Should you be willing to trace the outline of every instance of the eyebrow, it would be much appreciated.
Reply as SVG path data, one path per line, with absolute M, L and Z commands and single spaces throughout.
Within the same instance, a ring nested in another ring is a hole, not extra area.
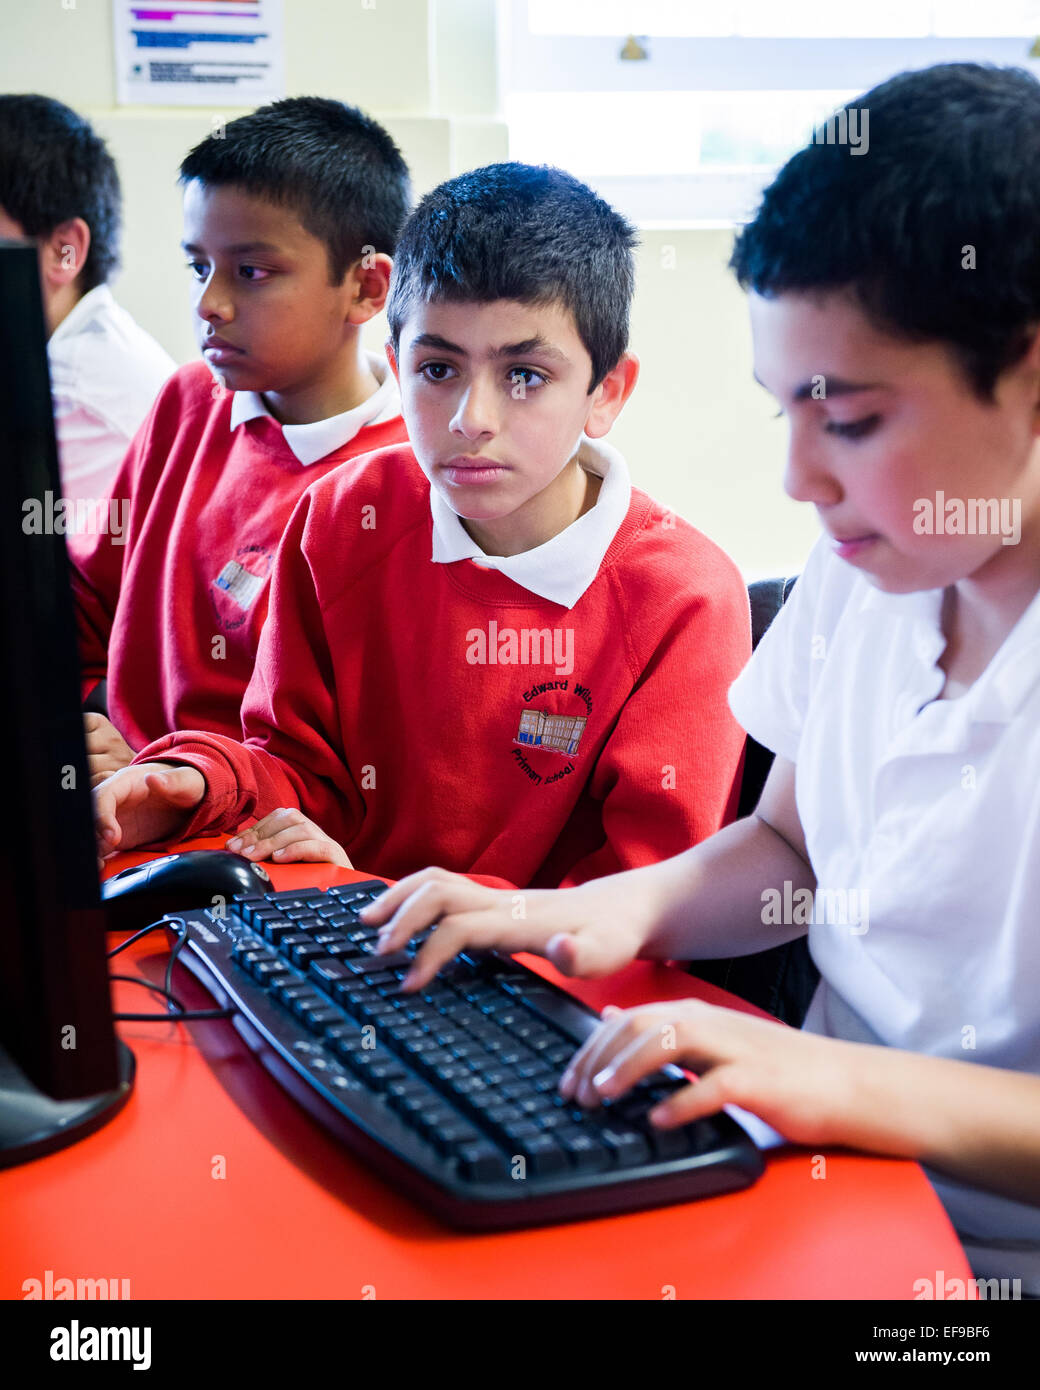
M 282 249 L 274 243 L 259 242 L 241 243 L 222 248 L 227 254 L 235 255 L 258 252 L 279 253 Z M 186 252 L 196 252 L 204 254 L 204 248 L 192 243 L 181 242 L 181 247 Z
M 876 382 L 859 383 L 821 373 L 825 384 L 826 397 L 848 395 L 878 389 L 885 389 L 884 383 Z M 795 402 L 799 402 L 813 398 L 814 384 L 811 380 L 797 387 L 791 399 Z M 753 374 L 754 380 L 764 389 L 769 390 L 754 371 Z
M 534 355 L 565 363 L 569 361 L 566 355 L 542 336 L 538 335 L 519 342 L 505 345 L 495 350 L 491 355 L 496 359 L 513 358 Z M 468 358 L 470 354 L 461 346 L 436 334 L 426 333 L 417 336 L 411 345 L 416 348 L 432 348 L 453 353 L 459 356 Z

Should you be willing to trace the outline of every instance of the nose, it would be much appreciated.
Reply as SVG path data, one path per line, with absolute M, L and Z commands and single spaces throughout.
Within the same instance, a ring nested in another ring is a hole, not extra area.
M 474 376 L 460 396 L 455 413 L 450 424 L 451 430 L 470 440 L 494 436 L 498 431 L 498 407 L 493 384 Z
M 783 484 L 785 492 L 795 501 L 811 502 L 819 507 L 830 506 L 841 500 L 843 493 L 840 485 L 827 465 L 826 451 L 811 435 L 809 426 L 792 421 Z
M 214 271 L 204 285 L 198 299 L 196 310 L 199 317 L 206 322 L 229 322 L 234 316 L 233 303 L 225 283 L 221 277 Z

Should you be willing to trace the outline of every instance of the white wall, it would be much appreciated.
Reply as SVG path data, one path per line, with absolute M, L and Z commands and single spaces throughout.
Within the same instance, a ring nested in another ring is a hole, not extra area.
M 748 576 L 797 572 L 817 530 L 811 509 L 788 502 L 781 490 L 785 429 L 765 395 L 752 381 L 750 343 L 742 295 L 726 268 L 732 233 L 689 229 L 642 231 L 631 345 L 642 361 L 641 382 L 610 437 L 625 453 L 635 482 L 699 526 L 727 549 Z M 379 0 L 367 9 L 359 0 L 285 0 L 287 93 L 328 95 L 357 104 L 385 123 L 411 165 L 417 195 L 466 168 L 509 157 L 505 127 L 498 118 L 497 61 L 493 0 Z M 214 120 L 241 114 L 241 109 L 116 107 L 110 0 L 0 0 L 0 91 L 39 91 L 65 101 L 90 118 L 108 141 L 123 179 L 125 215 L 122 273 L 113 284 L 118 298 L 180 363 L 197 352 L 187 305 L 188 276 L 180 249 L 180 201 L 175 172 L 184 153 L 213 129 Z M 386 326 L 381 319 L 368 329 L 369 345 L 380 351 Z

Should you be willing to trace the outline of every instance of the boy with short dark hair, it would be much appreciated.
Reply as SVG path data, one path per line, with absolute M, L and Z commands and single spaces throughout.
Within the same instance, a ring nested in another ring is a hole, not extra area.
M 130 761 L 136 748 L 183 726 L 238 735 L 241 701 L 252 672 L 267 603 L 270 567 L 289 516 L 306 487 L 341 464 L 406 437 L 396 385 L 384 361 L 363 351 L 360 328 L 384 308 L 395 242 L 411 198 L 407 167 L 387 131 L 361 112 L 333 99 L 305 97 L 279 101 L 227 124 L 192 150 L 183 162 L 184 236 L 203 363 L 185 366 L 168 382 L 124 461 L 109 504 L 118 524 L 72 545 L 83 673 L 107 679 L 108 718 L 87 714 L 89 753 L 94 784 Z
M 243 740 L 181 732 L 159 741 L 97 792 L 102 851 L 146 840 L 239 827 L 248 816 L 264 817 L 243 845 L 257 857 L 332 859 L 394 876 L 434 859 L 520 884 L 573 883 L 662 857 L 709 834 L 734 813 L 744 737 L 726 707 L 725 692 L 750 651 L 746 588 L 731 561 L 701 534 L 631 486 L 622 455 L 601 442 L 636 383 L 637 362 L 625 349 L 633 275 L 633 229 L 587 187 L 558 170 L 504 163 L 455 178 L 426 196 L 402 233 L 388 315 L 411 448 L 387 450 L 310 488 L 294 514 L 279 553 L 268 620 L 243 710 Z M 178 765 L 156 773 L 155 758 Z
M 172 358 L 114 299 L 107 282 L 118 267 L 121 195 L 116 166 L 104 142 L 85 119 L 57 100 L 37 94 L 0 94 L 0 237 L 32 239 L 37 243 L 55 424 L 67 529 L 88 524 L 96 504 L 106 497 L 132 437 L 150 409 L 159 388 L 176 367 Z
M 702 958 L 754 951 L 805 935 L 822 977 L 801 1031 L 690 1000 L 613 1012 L 571 1062 L 560 1088 L 586 1105 L 614 1099 L 665 1061 L 692 1066 L 701 1079 L 658 1110 L 661 1124 L 687 1123 L 731 1103 L 755 1113 L 796 1144 L 853 1147 L 923 1162 L 981 1278 L 1004 1281 L 1011 1296 L 1040 1296 L 1040 377 L 1040 85 L 1026 71 L 955 64 L 898 75 L 850 105 L 869 112 L 870 156 L 857 160 L 841 144 L 813 142 L 785 164 L 737 244 L 732 263 L 750 298 L 757 375 L 791 418 L 785 491 L 816 506 L 825 533 L 729 699 L 743 726 L 777 755 L 756 812 L 674 860 L 564 893 L 527 894 L 522 919 L 504 895 L 433 868 L 394 886 L 366 915 L 391 951 L 440 918 L 406 985 L 418 988 L 465 945 L 544 952 L 566 974 L 605 975 L 635 958 Z

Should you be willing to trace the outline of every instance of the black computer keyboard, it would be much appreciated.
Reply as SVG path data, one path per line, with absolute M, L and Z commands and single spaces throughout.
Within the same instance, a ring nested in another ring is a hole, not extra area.
M 375 879 L 321 890 L 285 891 L 237 898 L 226 909 L 170 914 L 188 925 L 182 960 L 222 1005 L 235 1008 L 234 1024 L 274 1077 L 315 1117 L 381 1175 L 453 1226 L 481 1229 L 568 1220 L 702 1197 L 747 1186 L 762 1173 L 763 1158 L 739 1125 L 723 1113 L 669 1132 L 657 1130 L 644 1117 L 653 1104 L 683 1084 L 681 1072 L 669 1066 L 608 1106 L 587 1110 L 562 1100 L 556 1085 L 570 1057 L 599 1022 L 595 1013 L 527 968 L 498 953 L 462 953 L 423 990 L 405 995 L 398 986 L 426 932 L 391 957 L 375 955 L 376 928 L 361 926 L 356 911 L 386 888 Z

